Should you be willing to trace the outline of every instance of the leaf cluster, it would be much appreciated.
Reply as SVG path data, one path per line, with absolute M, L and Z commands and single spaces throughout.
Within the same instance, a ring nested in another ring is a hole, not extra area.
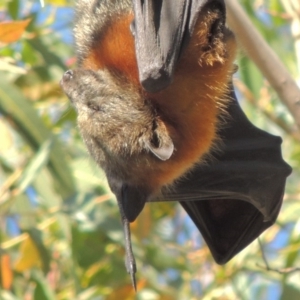
M 296 184 L 299 179 L 299 165 L 300 149 L 293 133 L 293 120 L 263 77 L 249 59 L 242 52 L 238 59 L 239 72 L 236 76 L 235 83 L 249 118 L 259 126 L 284 137 L 284 155 L 294 167 L 294 175 L 290 178 L 283 208 L 277 223 L 262 236 L 262 248 L 256 241 L 225 266 L 216 266 L 207 248 L 195 227 L 182 210 L 173 203 L 147 204 L 137 221 L 132 224 L 133 244 L 138 266 L 137 281 L 138 293 L 134 293 L 124 265 L 124 243 L 118 209 L 113 195 L 109 189 L 104 175 L 89 158 L 77 131 L 75 112 L 59 88 L 59 80 L 66 69 L 74 67 L 75 62 L 72 32 L 73 3 L 64 0 L 43 2 L 12 0 L 7 2 L 0 1 L 1 20 L 0 25 L 0 299 L 33 299 L 37 300 L 68 299 L 150 299 L 168 300 L 175 299 L 300 299 L 299 273 L 295 267 L 300 266 L 299 251 L 299 192 Z M 244 0 L 243 4 L 254 23 L 290 69 L 294 77 L 298 77 L 299 71 L 295 65 L 296 56 L 293 46 L 293 40 L 289 35 L 289 20 L 285 18 L 286 12 L 277 1 L 270 1 L 266 4 Z

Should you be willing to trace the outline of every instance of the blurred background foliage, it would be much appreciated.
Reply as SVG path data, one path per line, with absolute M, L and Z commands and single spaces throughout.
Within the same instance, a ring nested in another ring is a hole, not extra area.
M 134 293 L 124 266 L 124 244 L 118 210 L 115 199 L 109 190 L 103 172 L 97 168 L 88 156 L 77 131 L 74 111 L 60 89 L 59 81 L 64 71 L 75 66 L 74 48 L 72 39 L 73 1 L 55 0 L 42 2 L 26 0 L 0 0 L 0 299 L 10 300 L 95 299 L 181 300 L 190 299 L 300 299 L 300 220 L 299 183 L 300 153 L 299 141 L 294 121 L 254 64 L 241 52 L 237 60 L 239 71 L 235 77 L 235 84 L 241 103 L 250 119 L 258 126 L 283 137 L 283 151 L 285 159 L 295 168 L 288 181 L 284 204 L 277 223 L 260 237 L 261 245 L 257 240 L 224 266 L 216 265 L 196 228 L 180 207 L 172 203 L 148 204 L 136 222 L 132 224 L 134 250 L 138 267 L 138 293 Z M 298 42 L 299 36 L 292 37 L 291 26 L 299 26 L 300 13 L 298 0 L 283 0 L 257 1 L 241 0 L 242 4 L 253 22 L 290 71 L 295 80 L 299 80 Z M 286 7 L 286 2 L 294 2 L 296 8 L 292 14 Z

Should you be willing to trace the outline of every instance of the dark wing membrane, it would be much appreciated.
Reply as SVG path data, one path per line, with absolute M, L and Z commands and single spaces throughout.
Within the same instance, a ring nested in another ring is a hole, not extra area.
M 266 229 L 274 223 L 269 221 L 265 222 L 263 221 L 264 217 L 255 207 L 248 203 L 239 200 L 228 199 L 224 200 L 220 200 L 180 202 L 200 231 L 208 246 L 215 260 L 219 264 L 225 264 L 235 255 L 243 249 L 261 234 Z
M 133 5 L 135 17 L 132 29 L 135 39 L 135 46 L 139 72 L 140 82 L 147 91 L 152 92 L 156 92 L 165 88 L 171 83 L 175 67 L 181 51 L 188 41 L 191 35 L 200 10 L 205 4 L 219 5 L 224 12 L 224 21 L 225 19 L 225 7 L 224 0 L 133 0 Z
M 290 166 L 283 161 L 281 154 L 281 138 L 269 134 L 255 127 L 246 117 L 239 106 L 233 91 L 232 93 L 233 99 L 228 111 L 230 116 L 228 123 L 221 129 L 220 134 L 223 141 L 222 149 L 215 154 L 213 159 L 209 163 L 197 166 L 190 174 L 175 185 L 174 189 L 165 191 L 161 200 L 166 201 L 179 201 L 199 229 L 207 243 L 217 263 L 224 264 L 261 234 L 267 228 L 275 222 L 281 206 L 284 193 L 286 178 L 291 172 Z

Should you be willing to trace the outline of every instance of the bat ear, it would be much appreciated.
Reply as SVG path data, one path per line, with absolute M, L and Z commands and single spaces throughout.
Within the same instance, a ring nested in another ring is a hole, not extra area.
M 174 145 L 165 125 L 161 120 L 156 120 L 153 125 L 153 132 L 151 140 L 147 141 L 146 140 L 146 145 L 149 150 L 157 157 L 161 160 L 164 161 L 169 159 L 173 153 L 174 151 Z

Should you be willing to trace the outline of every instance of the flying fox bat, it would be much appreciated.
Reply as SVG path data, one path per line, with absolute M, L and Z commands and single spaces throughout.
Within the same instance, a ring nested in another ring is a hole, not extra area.
M 239 107 L 231 82 L 234 66 L 236 43 L 234 35 L 225 25 L 225 5 L 223 0 L 77 0 L 74 31 L 79 69 L 66 71 L 60 83 L 78 113 L 78 126 L 89 153 L 106 174 L 111 189 L 116 196 L 121 214 L 125 236 L 126 267 L 131 276 L 134 289 L 136 266 L 131 246 L 129 223 L 135 220 L 147 201 L 178 201 L 188 213 L 206 241 L 216 262 L 224 264 L 261 234 L 267 228 L 275 222 L 281 206 L 286 178 L 292 170 L 283 160 L 281 154 L 281 138 L 269 134 L 253 126 Z

